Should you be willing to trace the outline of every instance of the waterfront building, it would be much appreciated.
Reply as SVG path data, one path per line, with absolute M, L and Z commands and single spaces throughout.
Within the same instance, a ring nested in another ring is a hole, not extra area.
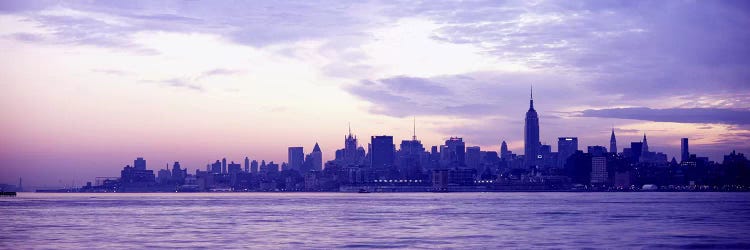
M 568 157 L 574 153 L 578 150 L 578 137 L 558 137 L 558 162 L 557 166 L 562 169 Z
M 395 146 L 393 143 L 393 137 L 391 136 L 381 135 L 383 136 L 371 136 L 371 165 L 374 169 L 383 170 L 387 169 L 392 168 L 394 164 L 395 152 Z
M 525 119 L 524 134 L 524 157 L 525 161 L 524 165 L 528 168 L 532 167 L 537 165 L 537 160 L 539 157 L 539 149 L 541 145 L 540 139 L 539 126 L 539 120 L 537 112 L 534 108 L 533 101 L 533 89 L 530 98 L 530 104 L 529 109 L 526 113 Z
M 289 147 L 288 150 L 288 167 L 295 170 L 300 171 L 303 165 L 304 161 L 304 156 L 305 158 L 303 147 Z
M 604 156 L 593 156 L 591 159 L 591 184 L 605 184 L 608 175 L 607 170 L 607 158 Z
M 688 138 L 681 138 L 681 162 L 683 162 L 687 161 L 690 157 L 689 149 L 689 145 Z

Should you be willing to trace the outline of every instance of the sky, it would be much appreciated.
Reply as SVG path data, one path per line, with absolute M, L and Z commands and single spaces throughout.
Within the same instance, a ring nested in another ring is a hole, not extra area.
M 679 138 L 690 137 L 691 152 L 718 161 L 730 151 L 750 152 L 750 20 L 750 2 L 741 1 L 219 1 L 10 1 L 0 2 L 0 183 L 16 184 L 21 176 L 25 186 L 50 186 L 81 185 L 98 177 L 119 176 L 119 171 L 137 157 L 145 157 L 149 169 L 161 169 L 177 160 L 192 173 L 217 159 L 240 162 L 245 158 L 284 163 L 289 146 L 303 146 L 307 154 L 318 141 L 326 161 L 342 146 L 349 126 L 365 148 L 371 135 L 393 135 L 396 143 L 411 138 L 415 118 L 417 136 L 426 146 L 438 145 L 451 136 L 462 137 L 467 144 L 498 152 L 502 139 L 508 142 L 511 151 L 523 152 L 523 123 L 532 84 L 535 107 L 539 113 L 541 141 L 556 149 L 557 137 L 578 136 L 580 150 L 591 144 L 609 146 L 610 131 L 614 128 L 620 148 L 647 135 L 650 149 L 679 157 Z

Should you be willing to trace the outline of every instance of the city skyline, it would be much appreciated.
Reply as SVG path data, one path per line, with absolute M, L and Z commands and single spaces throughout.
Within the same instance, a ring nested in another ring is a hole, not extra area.
M 730 151 L 750 152 L 750 86 L 747 71 L 748 9 L 743 2 L 621 2 L 617 4 L 544 2 L 406 3 L 371 2 L 361 3 L 317 3 L 97 2 L 3 1 L 0 5 L 0 45 L 6 50 L 0 61 L 0 115 L 0 183 L 15 183 L 22 176 L 26 186 L 80 183 L 98 176 L 108 176 L 130 158 L 143 157 L 161 165 L 178 161 L 190 170 L 202 169 L 210 159 L 223 159 L 240 163 L 247 157 L 280 163 L 288 160 L 288 146 L 302 146 L 307 152 L 320 142 L 323 162 L 333 159 L 350 122 L 357 138 L 389 134 L 395 142 L 412 138 L 415 116 L 418 136 L 425 148 L 459 136 L 469 146 L 479 146 L 484 150 L 499 151 L 503 140 L 516 153 L 524 152 L 524 119 L 530 86 L 534 84 L 534 107 L 539 114 L 539 141 L 556 151 L 559 137 L 577 137 L 578 145 L 609 145 L 610 132 L 615 131 L 620 149 L 648 134 L 649 148 L 680 160 L 681 138 L 689 138 L 689 150 L 717 161 Z

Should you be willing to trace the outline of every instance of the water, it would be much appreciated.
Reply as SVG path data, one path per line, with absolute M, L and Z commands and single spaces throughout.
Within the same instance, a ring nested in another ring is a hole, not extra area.
M 0 198 L 0 249 L 37 248 L 74 249 L 87 248 L 219 248 L 472 248 L 705 248 L 750 248 L 750 193 L 368 193 L 291 193 L 105 194 L 52 194 L 22 193 L 16 198 Z

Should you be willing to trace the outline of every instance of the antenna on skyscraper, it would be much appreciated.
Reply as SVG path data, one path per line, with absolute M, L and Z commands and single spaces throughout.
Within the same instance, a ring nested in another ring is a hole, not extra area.
M 533 83 L 530 88 L 530 99 L 533 100 Z

